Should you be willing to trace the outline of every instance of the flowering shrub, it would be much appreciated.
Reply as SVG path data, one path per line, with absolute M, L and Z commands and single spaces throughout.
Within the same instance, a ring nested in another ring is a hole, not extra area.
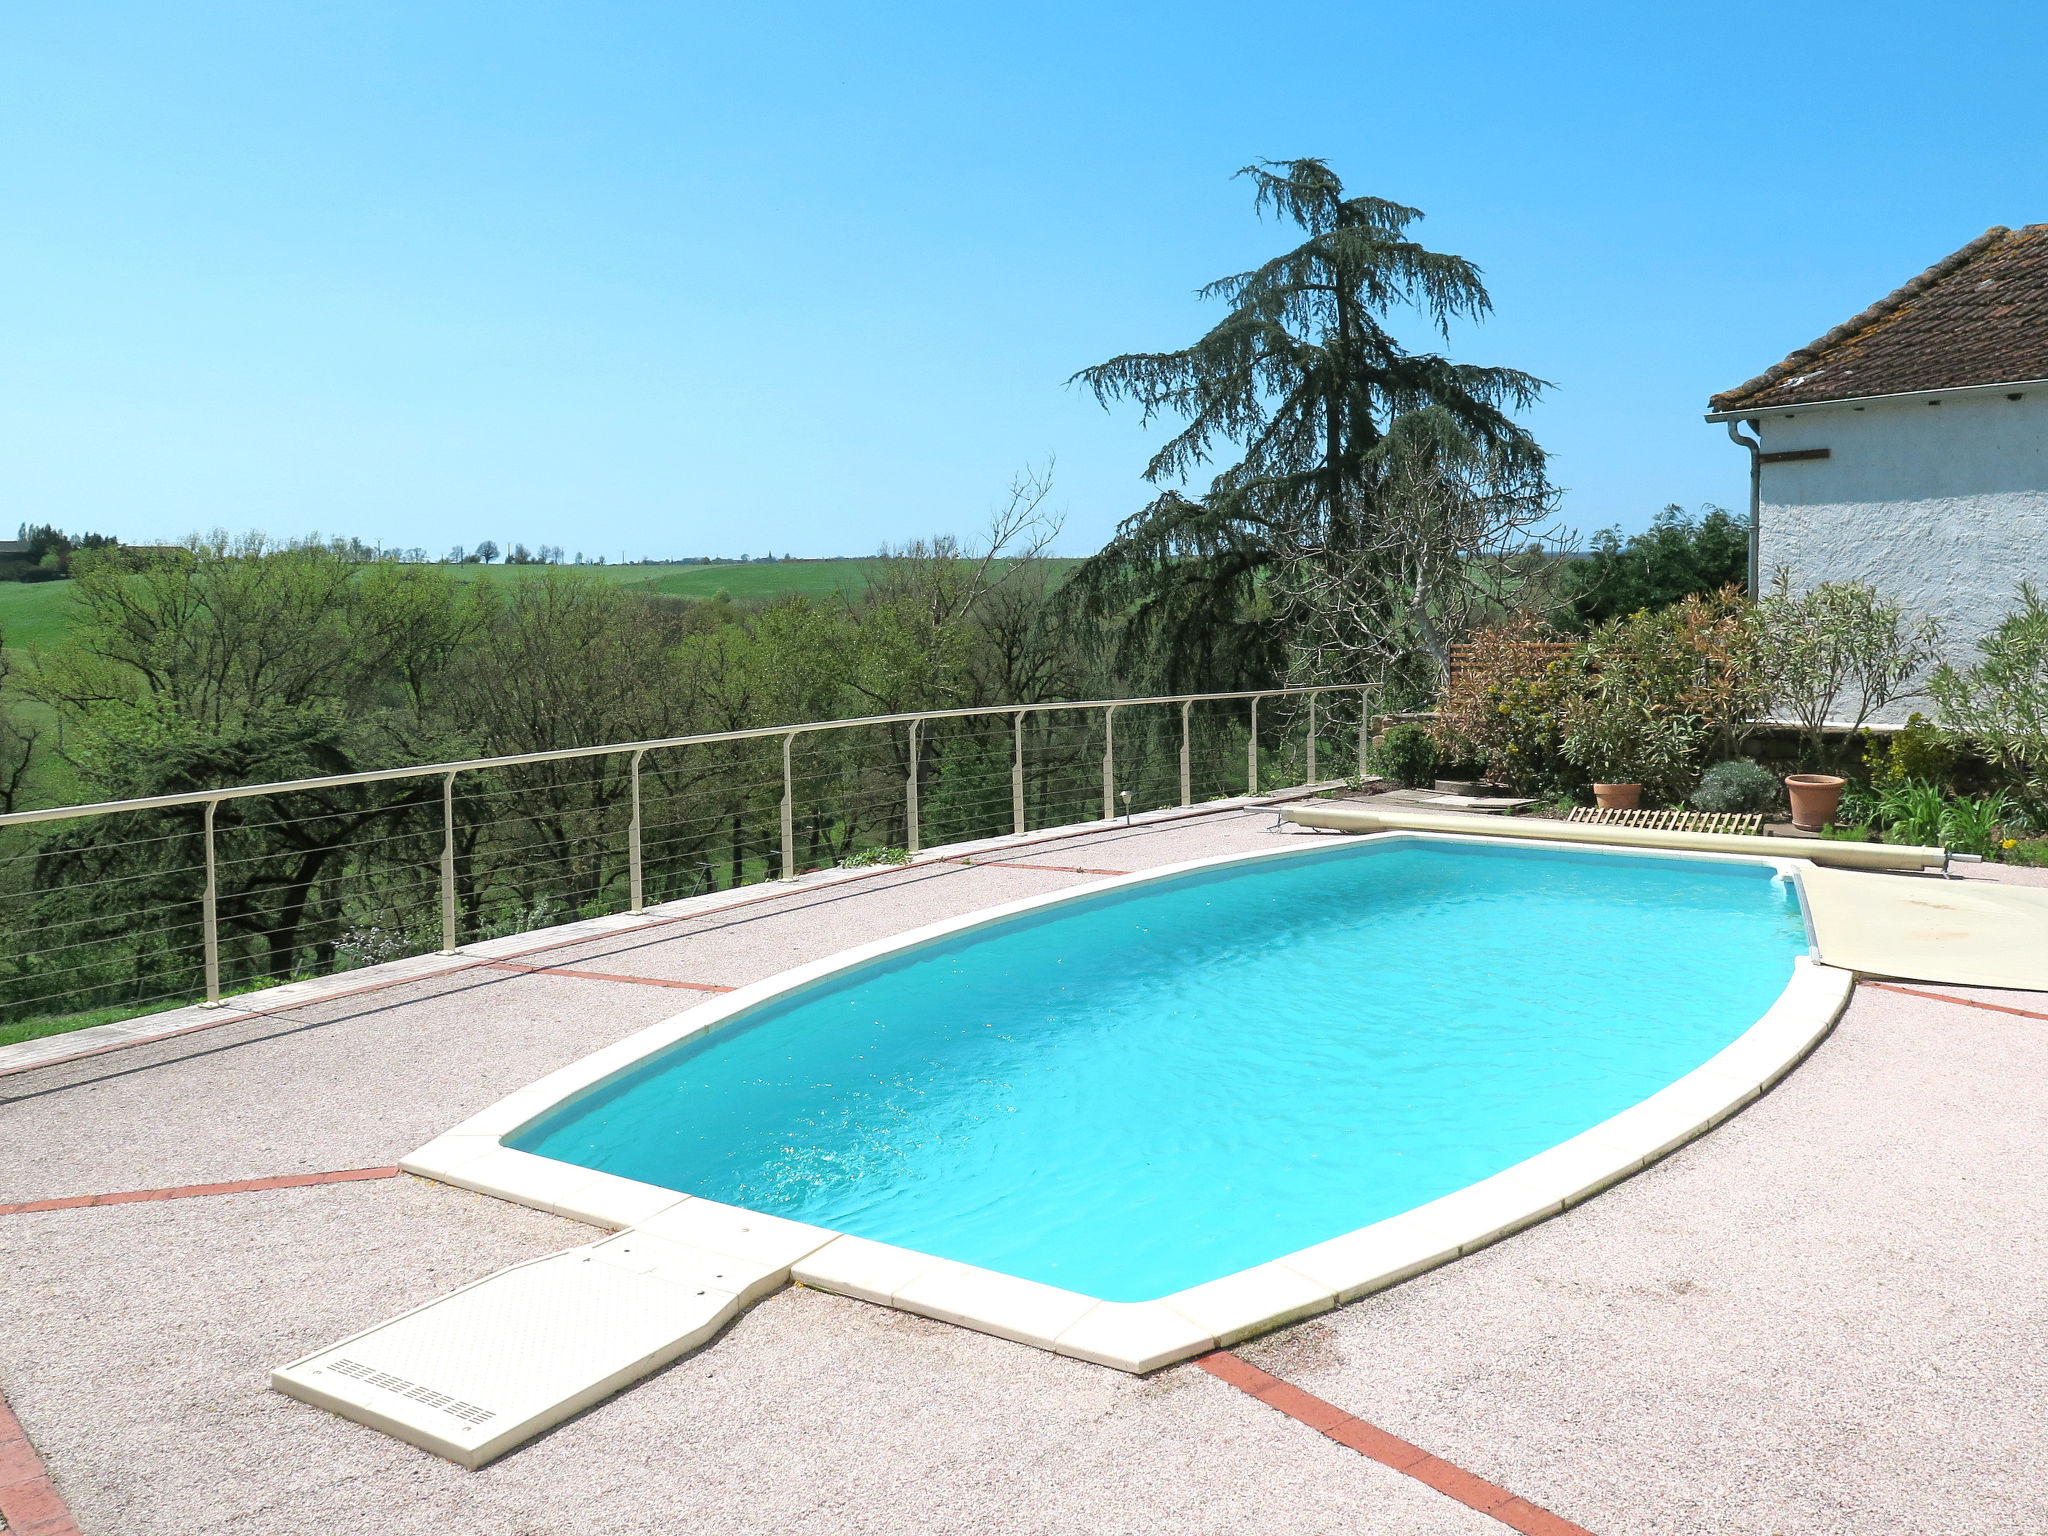
M 371 924 L 349 927 L 335 943 L 337 969 L 350 969 L 382 963 L 408 954 L 413 947 L 411 936 L 400 928 L 388 928 Z
M 1443 757 L 1481 761 L 1490 777 L 1523 792 L 1567 788 L 1580 777 L 1561 754 L 1563 713 L 1578 684 L 1580 668 L 1572 653 L 1559 654 L 1560 636 L 1537 618 L 1525 615 L 1475 633 L 1460 652 L 1460 660 L 1440 700 L 1434 736 Z
M 1915 778 L 1947 785 L 1954 777 L 1959 755 L 1958 748 L 1920 713 L 1914 712 L 1903 727 L 1888 738 L 1874 738 L 1865 753 L 1864 764 L 1872 784 L 1891 784 Z

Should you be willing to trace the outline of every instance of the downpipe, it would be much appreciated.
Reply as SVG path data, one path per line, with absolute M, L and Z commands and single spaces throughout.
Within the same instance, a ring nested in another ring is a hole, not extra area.
M 1747 592 L 1752 603 L 1760 599 L 1760 524 L 1761 450 L 1760 439 L 1743 435 L 1736 420 L 1730 420 L 1725 424 L 1731 440 L 1747 449 L 1750 461 Z

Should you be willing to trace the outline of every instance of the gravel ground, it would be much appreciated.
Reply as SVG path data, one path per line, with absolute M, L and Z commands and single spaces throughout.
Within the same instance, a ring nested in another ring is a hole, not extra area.
M 472 971 L 221 1027 L 0 1079 L 0 1202 L 392 1163 L 465 1116 L 553 1070 L 704 999 L 674 990 Z
M 768 1299 L 709 1348 L 475 1475 L 263 1389 L 267 1368 L 510 1262 L 586 1240 L 586 1227 L 404 1177 L 399 1180 L 0 1218 L 0 1381 L 89 1535 L 564 1532 L 1334 1532 L 1442 1536 L 1504 1528 L 1327 1441 L 1189 1366 L 1141 1381 L 891 1311 L 799 1289 Z M 1433 1275 L 1242 1349 L 1296 1384 L 1607 1536 L 1629 1532 L 2048 1531 L 2048 1498 L 2029 1472 L 2048 1433 L 2048 1024 L 1869 989 L 1811 1062 L 1732 1124 L 1585 1207 Z M 470 971 L 0 1080 L 0 1200 L 155 1186 L 390 1162 L 474 1108 L 698 999 L 676 989 Z M 874 936 L 1090 878 L 1061 871 L 947 866 L 909 870 L 530 957 L 595 970 L 736 985 Z M 1274 844 L 1266 812 L 1122 829 L 991 855 L 1005 862 L 1129 869 Z M 2048 997 L 1985 992 L 1982 999 L 2048 1012 Z
M 2036 1476 L 2048 1423 L 2048 1025 L 1865 989 L 1817 1056 L 1735 1121 L 1597 1200 L 1470 1259 L 1240 1351 L 1266 1369 L 1606 1535 L 1632 1534 L 2048 1531 L 2048 1488 Z
M 407 1177 L 398 1180 L 156 1205 L 119 1206 L 12 1219 L 0 1234 L 10 1324 L 0 1355 L 7 1391 L 89 1536 L 324 1536 L 361 1529 L 389 1536 L 554 1536 L 562 1531 L 732 1533 L 1047 1533 L 1353 1531 L 1381 1536 L 1482 1536 L 1501 1527 L 1328 1442 L 1196 1370 L 1143 1381 L 855 1301 L 799 1289 L 768 1299 L 709 1348 L 476 1474 L 264 1389 L 267 1369 L 504 1264 L 585 1240 L 588 1228 Z

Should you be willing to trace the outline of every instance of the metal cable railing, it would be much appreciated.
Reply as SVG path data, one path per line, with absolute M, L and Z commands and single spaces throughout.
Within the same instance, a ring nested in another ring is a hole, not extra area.
M 1356 729 L 1358 772 L 1363 775 L 1371 715 L 1366 684 L 918 711 L 439 763 L 0 814 L 0 1022 L 161 1006 L 196 993 L 217 1006 L 227 985 L 263 985 L 488 937 L 805 872 L 877 847 L 905 850 L 1082 821 L 1224 795 L 1318 782 L 1327 735 Z

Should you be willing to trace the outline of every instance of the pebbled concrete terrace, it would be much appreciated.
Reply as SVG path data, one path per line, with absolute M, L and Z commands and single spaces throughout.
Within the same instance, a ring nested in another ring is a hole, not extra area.
M 476 1474 L 265 1390 L 268 1368 L 511 1262 L 588 1241 L 588 1227 L 407 1176 L 301 1183 L 287 1176 L 384 1168 L 457 1120 L 551 1070 L 705 998 L 849 945 L 1020 896 L 1299 835 L 1262 810 L 1232 810 L 1023 842 L 957 860 L 731 898 L 490 945 L 503 968 L 415 962 L 396 984 L 261 994 L 267 1013 L 0 1077 L 0 1205 L 252 1180 L 266 1187 L 206 1196 L 0 1214 L 0 1387 L 87 1536 L 630 1532 L 1348 1532 L 1424 1536 L 1509 1529 L 1454 1495 L 1352 1448 L 1372 1429 L 1594 1533 L 2048 1530 L 2048 1490 L 2033 1473 L 2048 1415 L 2048 1021 L 2048 996 L 1863 986 L 1834 1035 L 1784 1084 L 1720 1129 L 1588 1204 L 1449 1267 L 1234 1351 L 1312 1408 L 1304 1416 L 1192 1362 L 1141 1380 L 841 1297 L 797 1288 L 769 1298 L 704 1350 Z M 1366 1428 L 1317 1433 L 1317 1412 Z

